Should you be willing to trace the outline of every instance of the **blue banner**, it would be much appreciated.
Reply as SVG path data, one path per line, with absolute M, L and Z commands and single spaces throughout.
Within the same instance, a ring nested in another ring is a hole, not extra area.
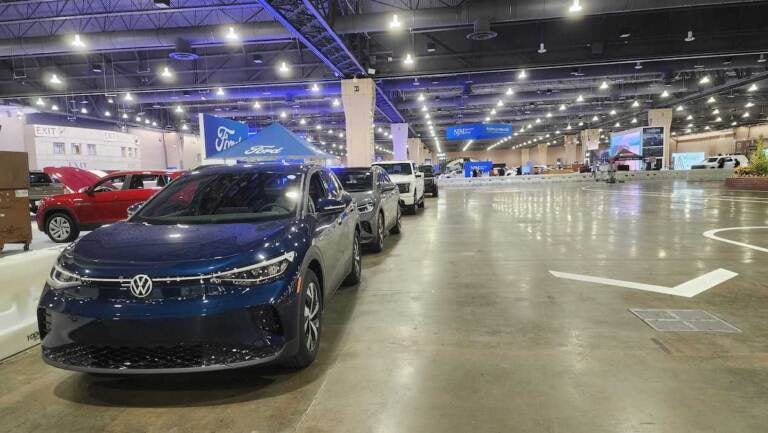
M 249 135 L 249 129 L 247 125 L 240 122 L 229 119 L 221 118 L 205 114 L 200 114 L 200 120 L 199 120 L 201 135 L 204 138 L 205 158 L 216 158 L 219 153 L 231 148 L 240 142 L 246 140 Z
M 481 177 L 490 176 L 490 173 L 493 168 L 493 161 L 464 161 L 464 173 L 465 177 Z
M 513 132 L 512 125 L 506 124 L 476 123 L 478 124 L 468 124 L 458 125 L 446 128 L 446 140 L 489 139 L 500 138 L 512 135 Z

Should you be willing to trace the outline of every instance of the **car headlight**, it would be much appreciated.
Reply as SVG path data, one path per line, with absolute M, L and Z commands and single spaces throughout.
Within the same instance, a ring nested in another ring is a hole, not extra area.
M 368 201 L 363 203 L 359 203 L 357 206 L 359 212 L 362 213 L 368 213 L 374 210 L 374 206 L 375 207 L 373 202 Z
M 295 252 L 289 252 L 280 256 L 261 262 L 257 264 L 214 275 L 211 279 L 212 283 L 217 284 L 223 282 L 231 283 L 237 285 L 248 285 L 264 283 L 278 277 L 284 273 L 295 257 Z
M 48 277 L 47 282 L 50 287 L 55 290 L 59 290 L 80 285 L 82 284 L 82 280 L 79 276 L 64 269 L 57 263 L 55 264 Z

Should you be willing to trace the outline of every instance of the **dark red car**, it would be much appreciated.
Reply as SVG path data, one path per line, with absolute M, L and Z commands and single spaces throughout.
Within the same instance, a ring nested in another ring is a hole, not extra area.
M 70 242 L 77 238 L 81 230 L 91 230 L 99 226 L 127 218 L 127 207 L 145 201 L 182 173 L 157 170 L 151 171 L 133 171 L 115 172 L 74 193 L 58 195 L 45 198 L 40 202 L 36 215 L 36 219 L 39 230 L 44 232 L 55 242 Z

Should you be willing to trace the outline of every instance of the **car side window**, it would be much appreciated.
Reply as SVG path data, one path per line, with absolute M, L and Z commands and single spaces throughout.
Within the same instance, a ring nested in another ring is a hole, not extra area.
M 159 175 L 153 174 L 136 174 L 131 177 L 130 189 L 160 189 L 166 184 L 164 177 Z
M 378 184 L 383 185 L 385 185 L 391 183 L 391 181 L 385 171 L 382 170 L 378 172 Z
M 318 171 L 311 175 L 309 182 L 308 188 L 308 192 L 307 209 L 309 213 L 315 213 L 319 205 L 319 200 L 327 196 L 327 191 L 326 193 L 325 187 Z
M 325 188 L 327 192 L 327 197 L 338 199 L 341 197 L 342 188 L 337 180 L 334 179 L 335 176 L 331 172 L 322 171 L 322 179 L 325 185 Z
M 126 180 L 126 175 L 122 175 L 118 176 L 108 177 L 103 179 L 95 184 L 92 189 L 95 192 L 107 192 L 121 190 Z

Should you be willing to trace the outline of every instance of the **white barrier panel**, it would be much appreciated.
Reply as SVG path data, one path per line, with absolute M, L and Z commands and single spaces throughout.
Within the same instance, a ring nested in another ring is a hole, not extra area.
M 0 259 L 0 359 L 3 359 L 39 343 L 39 336 L 37 326 L 36 309 L 38 301 L 48 273 L 63 247 L 59 247 L 11 255 Z
M 438 178 L 438 185 L 442 187 L 472 187 L 488 185 L 498 186 L 507 185 L 562 183 L 595 182 L 595 179 L 592 173 L 574 173 L 570 174 L 525 175 L 517 176 L 504 176 L 469 178 Z M 667 171 L 625 171 L 615 172 L 616 181 L 643 181 L 666 180 L 709 181 L 722 181 L 733 173 L 733 169 L 701 169 L 703 170 Z M 598 172 L 598 180 L 605 181 L 608 176 L 608 172 Z

